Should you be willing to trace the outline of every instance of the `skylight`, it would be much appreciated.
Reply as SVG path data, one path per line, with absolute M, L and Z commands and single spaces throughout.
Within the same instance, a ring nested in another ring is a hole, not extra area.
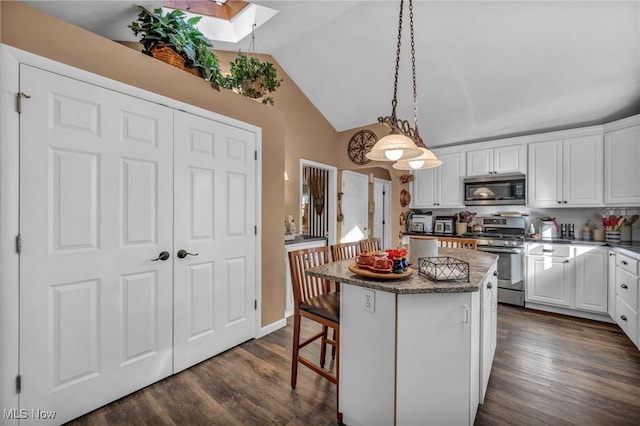
M 196 26 L 205 36 L 214 41 L 236 43 L 252 33 L 254 24 L 259 27 L 278 13 L 278 11 L 261 5 L 236 1 L 230 1 L 223 4 L 213 1 L 167 1 L 163 9 L 166 11 L 172 9 L 181 9 L 188 17 L 197 16 L 203 16 Z

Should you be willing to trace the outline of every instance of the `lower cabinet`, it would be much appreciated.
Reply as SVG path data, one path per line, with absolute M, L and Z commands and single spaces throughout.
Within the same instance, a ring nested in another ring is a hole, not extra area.
M 608 303 L 607 301 L 608 309 L 608 314 L 612 319 L 616 318 L 616 280 L 616 252 L 613 250 L 608 250 Z
M 527 249 L 526 272 L 526 301 L 536 303 L 575 310 L 601 314 L 606 314 L 608 310 L 608 250 L 597 246 L 559 244 L 529 243 Z
M 640 283 L 639 272 L 640 260 L 618 253 L 616 256 L 615 281 L 616 301 L 615 314 L 614 318 L 616 322 L 638 348 L 640 348 L 640 320 L 639 311 L 640 303 L 639 299 L 640 293 Z
M 497 344 L 497 298 L 498 282 L 497 263 L 490 270 L 480 290 L 481 305 L 480 340 L 480 364 L 479 368 L 480 378 L 480 385 L 479 402 L 483 404 L 485 396 Z
M 292 251 L 317 247 L 321 247 L 326 245 L 326 239 L 316 239 L 318 240 L 306 241 L 302 240 L 299 242 L 286 242 L 285 245 L 284 259 L 285 263 L 285 318 L 292 316 L 294 308 L 293 293 L 288 253 Z
M 496 346 L 497 279 L 493 274 L 495 263 L 479 292 L 461 293 L 402 294 L 398 295 L 343 283 L 341 287 L 341 336 L 339 405 L 345 425 L 441 425 L 446 424 L 473 425 L 479 403 L 485 392 Z M 365 299 L 374 301 L 372 309 L 362 307 Z

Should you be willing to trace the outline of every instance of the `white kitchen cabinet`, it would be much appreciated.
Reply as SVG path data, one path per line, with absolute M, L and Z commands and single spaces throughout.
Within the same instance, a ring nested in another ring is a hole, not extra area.
M 284 260 L 285 258 L 285 319 L 293 315 L 294 309 L 293 291 L 290 270 L 288 253 L 292 251 L 317 247 L 322 247 L 326 245 L 326 239 L 319 239 L 310 241 L 302 239 L 300 241 L 296 240 L 293 242 L 285 243 Z
M 616 310 L 614 318 L 616 322 L 637 347 L 640 348 L 640 302 L 639 298 L 640 294 L 640 281 L 638 268 L 640 264 L 640 259 L 634 258 L 621 253 L 616 253 L 616 272 L 615 277 L 616 287 Z
M 640 205 L 640 123 L 631 126 L 605 132 L 604 141 L 604 203 L 608 205 L 621 206 Z M 640 116 L 635 116 L 632 121 L 626 120 L 625 123 L 640 122 Z
M 571 285 L 573 276 L 569 258 L 552 256 L 527 256 L 526 291 L 526 301 L 531 302 L 536 302 L 565 307 L 571 307 Z
M 575 262 L 575 309 L 604 313 L 608 313 L 608 287 L 607 280 L 608 276 L 607 272 L 608 264 L 608 250 L 604 248 L 582 245 L 573 247 Z
M 598 206 L 602 205 L 603 189 L 602 135 L 598 133 L 563 138 L 558 140 L 530 143 L 528 147 L 528 205 L 534 207 L 557 207 Z
M 479 354 L 480 296 L 479 292 L 467 293 L 440 293 L 399 295 L 397 312 L 396 413 L 396 424 L 401 425 L 429 424 L 434 425 L 452 424 L 456 425 L 473 424 L 479 401 Z
M 615 308 L 616 302 L 616 272 L 616 252 L 613 250 L 608 250 L 608 280 L 607 278 L 608 286 L 608 314 L 612 319 L 616 319 L 616 312 Z
M 414 171 L 414 179 L 411 183 L 411 192 L 412 196 L 411 203 L 411 208 L 458 207 L 464 207 L 463 188 L 463 181 L 465 166 L 465 158 L 464 153 L 460 152 L 438 151 L 434 150 L 439 159 L 443 161 L 442 165 L 435 168 Z
M 486 279 L 483 283 L 480 290 L 481 307 L 480 340 L 480 356 L 479 371 L 480 375 L 479 382 L 480 387 L 479 402 L 483 403 L 484 401 L 494 357 L 497 343 L 497 292 L 498 288 L 497 267 L 497 263 L 490 269 Z
M 525 152 L 524 144 L 515 144 L 511 145 L 471 150 L 467 151 L 466 156 L 466 177 L 496 174 L 521 173 L 526 173 Z
M 593 318 L 592 314 L 599 318 L 608 311 L 608 252 L 606 248 L 588 245 L 527 243 L 526 290 L 526 302 L 531 303 L 559 307 L 564 309 L 562 313 Z

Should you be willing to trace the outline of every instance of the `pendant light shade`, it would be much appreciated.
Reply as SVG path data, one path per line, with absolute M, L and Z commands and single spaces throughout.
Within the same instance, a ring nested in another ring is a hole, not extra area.
M 411 51 L 413 97 L 414 127 L 406 120 L 398 119 L 396 114 L 398 81 L 402 36 L 402 29 L 404 0 L 400 0 L 400 7 L 398 23 L 398 31 L 392 104 L 392 111 L 390 116 L 378 117 L 378 122 L 389 127 L 392 131 L 376 143 L 369 153 L 365 154 L 366 158 L 377 161 L 395 161 L 392 167 L 399 170 L 412 170 L 423 169 L 440 166 L 442 162 L 425 146 L 419 134 L 418 126 L 417 93 L 413 12 L 413 0 L 409 0 Z
M 442 161 L 437 158 L 429 149 L 425 148 L 419 148 L 422 154 L 418 157 L 410 159 L 397 161 L 392 167 L 398 170 L 412 170 L 425 169 L 437 167 L 441 165 Z
M 390 134 L 380 139 L 369 152 L 365 155 L 368 159 L 376 161 L 389 161 L 406 160 L 420 156 L 422 153 L 411 138 L 402 134 L 392 131 Z

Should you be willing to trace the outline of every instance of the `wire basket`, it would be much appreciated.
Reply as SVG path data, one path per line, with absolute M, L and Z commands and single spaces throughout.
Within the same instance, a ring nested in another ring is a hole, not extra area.
M 419 267 L 419 274 L 435 281 L 465 281 L 469 282 L 469 263 L 447 256 L 445 257 L 423 257 L 418 259 Z

